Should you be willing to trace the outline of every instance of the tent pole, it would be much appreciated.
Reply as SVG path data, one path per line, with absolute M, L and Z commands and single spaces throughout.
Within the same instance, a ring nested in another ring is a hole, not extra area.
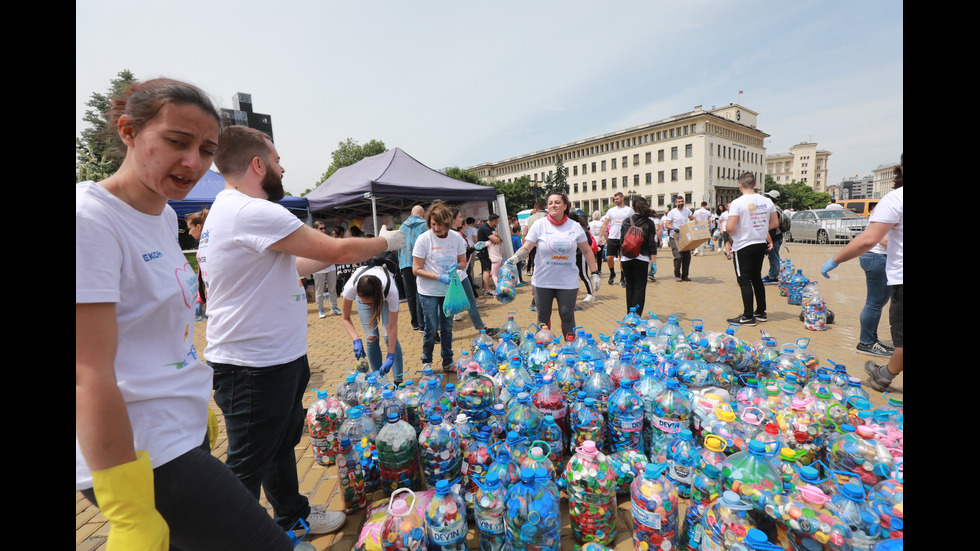
M 373 227 L 373 231 L 375 236 L 379 236 L 379 227 L 377 223 L 376 200 L 376 198 L 372 192 L 371 197 L 372 209 Z

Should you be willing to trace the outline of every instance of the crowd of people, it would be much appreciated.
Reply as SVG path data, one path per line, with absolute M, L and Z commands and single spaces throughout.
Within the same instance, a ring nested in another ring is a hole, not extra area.
M 221 118 L 206 94 L 192 84 L 161 78 L 135 84 L 111 105 L 110 120 L 126 152 L 119 170 L 108 179 L 76 185 L 76 488 L 100 508 L 110 523 L 110 548 L 292 549 L 287 533 L 302 518 L 308 533 L 330 533 L 345 524 L 344 514 L 308 500 L 299 490 L 294 449 L 303 434 L 305 412 L 302 399 L 311 377 L 307 349 L 307 304 L 299 278 L 312 277 L 318 313 L 339 315 L 357 358 L 366 358 L 371 369 L 402 383 L 406 364 L 398 338 L 399 303 L 406 302 L 412 329 L 423 333 L 421 365 L 434 365 L 435 344 L 440 344 L 439 366 L 448 371 L 454 367 L 453 317 L 442 308 L 451 284 L 456 278 L 465 292 L 471 325 L 493 337 L 498 330 L 482 323 L 474 281 L 473 262 L 479 260 L 481 294 L 492 297 L 506 248 L 515 251 L 507 260 L 530 275 L 531 303 L 539 324 L 551 327 L 555 307 L 562 336 L 573 332 L 580 288 L 585 287 L 583 303 L 595 302 L 606 260 L 609 286 L 615 284 L 617 258 L 626 309 L 644 310 L 648 281 L 655 281 L 657 249 L 670 247 L 676 282 L 689 282 L 692 251 L 679 248 L 677 231 L 691 220 L 703 221 L 719 232 L 726 254 L 733 258 L 744 310 L 733 323 L 766 321 L 764 261 L 778 268 L 780 213 L 771 198 L 755 192 L 756 179 L 747 173 L 738 180 L 742 196 L 712 214 L 704 203 L 693 214 L 680 194 L 662 217 L 639 195 L 628 205 L 620 192 L 606 213 L 576 213 L 566 193 L 553 193 L 537 204 L 523 225 L 513 218 L 504 223 L 513 239 L 505 244 L 498 230 L 501 219 L 493 213 L 480 224 L 440 201 L 414 207 L 396 231 L 378 227 L 376 237 L 355 227 L 328 229 L 321 220 L 309 226 L 274 201 L 282 199 L 284 169 L 276 145 L 260 131 L 240 126 L 221 127 Z M 887 256 L 883 263 L 869 256 L 868 280 L 869 312 L 862 315 L 862 346 L 883 348 L 874 331 L 887 293 L 891 300 L 893 350 L 889 364 L 865 366 L 876 388 L 886 388 L 902 367 L 902 196 L 900 187 L 879 204 L 866 231 L 825 264 L 824 275 L 842 262 L 864 255 Z M 214 162 L 227 183 L 209 210 L 187 217 L 188 232 L 198 240 L 198 273 L 193 273 L 177 243 L 178 220 L 167 201 L 183 199 Z M 217 422 L 208 405 L 212 394 L 227 427 L 227 459 L 223 463 L 211 454 Z M 206 348 L 201 355 L 194 347 L 194 320 L 207 315 Z M 258 504 L 261 490 L 272 507 L 272 517 Z M 361 333 L 350 317 L 356 310 Z

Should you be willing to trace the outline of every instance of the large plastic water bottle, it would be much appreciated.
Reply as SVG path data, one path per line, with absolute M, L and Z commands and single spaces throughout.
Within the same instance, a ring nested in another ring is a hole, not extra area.
M 449 480 L 442 479 L 436 483 L 435 492 L 426 510 L 425 518 L 428 526 L 429 550 L 434 551 L 467 551 L 466 539 L 467 531 L 467 524 L 465 514 L 465 506 L 458 491 L 454 491 L 454 486 L 458 487 L 459 479 Z
M 651 441 L 647 448 L 647 454 L 651 461 L 660 462 L 666 462 L 666 451 L 669 444 L 676 434 L 688 426 L 692 409 L 691 394 L 680 387 L 676 380 L 668 379 L 665 383 L 665 388 L 654 397 L 654 413 L 652 417 L 652 432 Z
M 400 399 L 399 399 L 391 389 L 387 388 L 382 390 L 380 399 L 375 405 L 372 415 L 373 420 L 376 426 L 381 427 L 385 424 L 389 413 L 395 412 L 401 418 L 407 421 L 407 405 Z
M 822 331 L 826 329 L 827 319 L 827 308 L 826 301 L 820 293 L 816 283 L 812 283 L 807 286 L 809 293 L 805 293 L 802 300 L 802 311 L 804 318 L 804 328 L 813 331 Z
M 491 345 L 481 342 L 475 345 L 475 350 L 472 357 L 473 361 L 477 362 L 482 373 L 493 373 L 498 364 L 497 357 L 491 348 Z
M 613 451 L 620 451 L 631 449 L 640 451 L 644 450 L 642 435 L 644 415 L 644 409 L 642 399 L 632 388 L 632 382 L 624 378 L 620 383 L 619 387 L 609 398 L 608 408 L 611 446 Z
M 695 529 L 696 533 L 695 538 L 699 540 L 703 549 L 714 550 L 731 549 L 744 539 L 750 529 L 757 528 L 749 514 L 753 508 L 735 492 L 726 491 L 706 512 L 702 520 Z
M 414 507 L 416 499 L 413 491 L 407 488 L 401 488 L 393 493 L 389 499 L 388 514 L 382 526 L 380 541 L 384 551 L 415 551 L 428 548 L 428 541 L 426 524 L 424 519 Z
M 560 513 L 557 500 L 546 487 L 538 483 L 535 478 L 535 472 L 525 468 L 521 473 L 520 481 L 508 490 L 505 497 L 506 515 L 506 541 L 508 548 L 518 551 L 557 551 L 561 548 L 560 531 Z
M 538 439 L 540 430 L 540 426 L 543 421 L 543 414 L 535 407 L 529 394 L 522 392 L 517 395 L 516 400 L 512 400 L 508 410 L 507 418 L 509 429 L 516 432 L 524 438 L 530 441 Z
M 517 351 L 518 346 L 513 339 L 515 334 L 507 332 L 501 331 L 500 334 L 501 339 L 494 351 L 496 362 L 497 365 L 508 362 L 513 357 L 520 357 Z
M 539 438 L 550 446 L 549 460 L 559 469 L 564 463 L 565 453 L 565 448 L 568 443 L 568 439 L 563 432 L 561 428 L 555 421 L 553 415 L 549 413 L 545 415 L 543 423 L 541 427 Z M 564 421 L 568 421 L 567 414 Z
M 567 402 L 571 403 L 584 384 L 584 378 L 575 364 L 575 358 L 570 358 L 566 357 L 561 364 L 562 366 L 555 375 L 555 382 L 564 395 Z
M 617 474 L 614 467 L 607 457 L 597 449 L 595 442 L 587 440 L 584 445 L 576 450 L 565 469 L 563 476 L 569 498 L 569 511 L 573 535 L 578 542 L 592 541 L 602 544 L 612 543 L 616 535 L 616 509 Z
M 318 398 L 308 407 L 306 419 L 312 445 L 317 463 L 324 465 L 333 465 L 335 456 L 339 453 L 339 429 L 344 419 L 344 409 L 340 401 L 335 397 L 330 397 L 326 391 L 321 391 L 314 388 Z
M 773 492 L 778 493 L 782 491 L 782 476 L 769 457 L 775 454 L 767 454 L 766 445 L 753 439 L 749 444 L 747 451 L 736 453 L 728 457 L 722 465 L 723 490 L 731 490 L 750 501 L 757 509 L 762 510 L 763 505 L 762 500 L 765 492 Z
M 474 436 L 463 450 L 463 460 L 461 464 L 461 473 L 465 482 L 463 498 L 469 512 L 474 508 L 474 500 L 478 489 L 477 480 L 485 477 L 493 461 L 491 448 L 489 428 L 485 429 L 476 432 Z
M 454 480 L 459 476 L 461 469 L 462 455 L 459 443 L 459 437 L 455 426 L 444 421 L 441 415 L 437 413 L 431 416 L 428 423 L 423 429 L 418 438 L 421 461 L 425 478 L 429 487 L 434 488 L 437 482 L 444 479 Z
M 336 458 L 340 486 L 346 515 L 365 509 L 366 503 L 365 482 L 360 461 L 348 437 L 344 437 L 340 439 L 339 453 Z
M 591 373 L 586 379 L 582 387 L 588 396 L 594 398 L 596 405 L 605 417 L 608 410 L 608 399 L 616 389 L 610 377 L 605 371 L 603 362 L 600 360 L 595 362 Z
M 485 344 L 489 347 L 493 346 L 494 342 L 493 338 L 486 334 L 486 328 L 482 328 L 479 333 L 474 339 L 472 343 L 472 350 L 474 353 L 478 350 L 481 343 Z
M 570 447 L 570 452 L 574 452 L 576 448 L 583 446 L 586 441 L 590 441 L 601 443 L 605 441 L 607 426 L 604 416 L 597 406 L 594 398 L 585 396 L 585 392 L 579 392 L 579 399 L 575 404 L 570 413 L 571 430 Z
M 679 525 L 678 492 L 676 486 L 666 477 L 667 463 L 647 463 L 642 476 L 636 478 L 631 487 L 631 510 L 633 521 L 633 539 L 634 549 L 651 551 L 662 550 L 668 551 L 677 548 Z
M 802 273 L 802 269 L 797 269 L 796 274 L 789 278 L 788 304 L 793 305 L 802 305 L 802 295 L 803 289 L 810 280 Z
M 831 497 L 831 503 L 841 519 L 848 525 L 852 532 L 850 544 L 853 550 L 860 551 L 869 551 L 875 548 L 875 544 L 881 539 L 882 531 L 880 524 L 881 518 L 873 506 L 867 500 L 863 487 L 858 483 L 843 484 L 839 493 Z
M 506 261 L 501 264 L 498 272 L 495 298 L 503 304 L 509 304 L 516 298 L 518 281 L 516 268 L 511 261 Z
M 349 409 L 347 418 L 342 424 L 340 428 L 340 438 L 347 436 L 353 444 L 365 438 L 372 442 L 376 441 L 377 434 L 377 428 L 372 419 L 369 415 L 364 415 L 364 406 L 357 406 Z
M 408 488 L 414 491 L 418 491 L 424 489 L 418 462 L 418 442 L 414 428 L 404 420 L 400 419 L 396 413 L 392 412 L 389 416 L 387 424 L 378 432 L 377 446 L 380 484 L 386 495 L 391 495 L 399 488 Z
M 532 396 L 532 401 L 534 405 L 544 416 L 551 415 L 555 424 L 559 427 L 562 442 L 566 441 L 570 430 L 567 415 L 568 411 L 564 394 L 559 388 L 551 375 L 547 375 L 542 378 L 542 383 Z
M 480 551 L 503 551 L 506 544 L 505 526 L 505 503 L 506 489 L 500 485 L 496 472 L 489 472 L 484 481 L 474 479 L 477 484 L 477 488 L 475 496 L 475 518 L 477 527 L 480 533 L 479 544 Z
M 518 339 L 521 333 L 521 329 L 520 325 L 516 321 L 516 312 L 507 312 L 507 322 L 501 326 L 501 333 L 505 332 L 509 333 L 515 338 L 513 339 Z
M 677 486 L 679 495 L 689 499 L 691 492 L 690 488 L 695 469 L 698 463 L 701 449 L 694 440 L 692 432 L 688 429 L 682 429 L 668 445 L 667 452 L 668 476 Z
M 339 385 L 335 394 L 338 399 L 344 404 L 345 410 L 360 405 L 359 397 L 363 384 L 357 381 L 357 374 L 351 374 L 347 376 L 345 381 Z
M 457 405 L 460 412 L 465 414 L 473 421 L 477 428 L 486 425 L 489 419 L 490 410 L 495 400 L 495 385 L 493 379 L 476 370 L 469 368 L 460 380 L 457 392 Z
M 628 314 L 622 320 L 627 326 L 631 327 L 635 327 L 642 322 L 642 319 L 638 313 L 637 315 L 638 305 L 630 307 Z
M 438 414 L 444 417 L 454 417 L 458 412 L 453 406 L 453 401 L 439 386 L 438 380 L 430 379 L 425 390 L 421 396 L 418 410 L 419 414 L 419 420 L 423 427 L 428 424 L 430 416 L 434 414 Z

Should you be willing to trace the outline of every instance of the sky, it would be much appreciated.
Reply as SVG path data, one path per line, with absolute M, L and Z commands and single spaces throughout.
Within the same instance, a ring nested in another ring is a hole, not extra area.
M 254 111 L 271 115 L 286 190 L 296 196 L 317 184 L 339 142 L 352 138 L 362 144 L 374 139 L 402 149 L 434 170 L 496 161 L 689 112 L 698 104 L 707 109 L 736 102 L 758 114 L 758 128 L 771 136 L 765 143 L 768 154 L 788 152 L 791 145 L 809 141 L 830 152 L 828 183 L 870 174 L 878 165 L 897 163 L 903 150 L 903 2 L 875 0 L 810 2 L 693 0 L 689 1 L 426 1 L 171 0 L 165 3 L 111 0 L 76 0 L 76 137 L 84 127 L 82 119 L 92 92 L 105 93 L 118 72 L 128 69 L 140 80 L 164 76 L 195 83 L 210 95 L 218 108 L 232 108 L 236 92 L 251 93 Z

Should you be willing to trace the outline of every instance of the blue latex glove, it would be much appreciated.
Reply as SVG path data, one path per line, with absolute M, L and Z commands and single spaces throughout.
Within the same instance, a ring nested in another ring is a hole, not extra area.
M 449 275 L 447 274 L 440 274 L 438 277 L 438 281 L 441 283 L 448 285 L 450 283 L 451 279 Z
M 834 262 L 832 258 L 824 263 L 821 269 L 821 273 L 825 278 L 829 278 L 829 272 L 838 267 L 839 265 L 838 263 Z
M 395 358 L 395 353 L 388 353 L 385 360 L 381 366 L 379 370 L 380 375 L 383 376 L 387 374 L 393 365 Z
M 459 264 L 457 263 L 453 263 L 453 264 L 447 267 L 447 273 L 455 271 L 459 269 Z
M 359 359 L 365 357 L 365 354 L 362 339 L 355 339 L 353 342 L 353 348 L 355 359 Z

